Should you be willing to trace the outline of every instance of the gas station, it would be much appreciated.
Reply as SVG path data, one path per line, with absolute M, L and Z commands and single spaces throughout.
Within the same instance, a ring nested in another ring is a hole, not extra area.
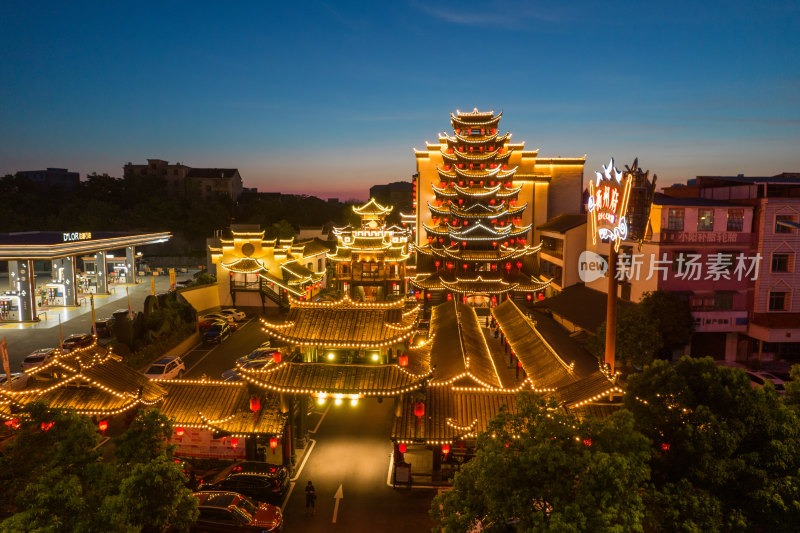
M 150 233 L 37 231 L 0 234 L 0 261 L 8 261 L 9 289 L 0 292 L 0 321 L 13 322 L 37 322 L 37 289 L 34 278 L 34 261 L 51 261 L 51 281 L 44 286 L 40 293 L 42 306 L 65 307 L 77 307 L 79 293 L 100 294 L 109 294 L 109 282 L 114 281 L 127 284 L 136 284 L 136 247 L 166 242 L 172 235 L 168 232 Z M 85 272 L 79 275 L 77 266 L 79 258 L 83 263 Z M 125 251 L 117 256 L 108 252 Z M 109 274 L 109 265 L 114 269 Z

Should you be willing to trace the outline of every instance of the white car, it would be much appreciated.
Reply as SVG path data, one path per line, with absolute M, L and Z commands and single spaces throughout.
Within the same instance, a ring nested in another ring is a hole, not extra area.
M 222 315 L 229 316 L 236 321 L 241 321 L 246 319 L 246 315 L 244 312 L 237 309 L 232 308 L 230 309 L 224 309 L 216 313 Z
M 157 361 L 150 366 L 145 373 L 145 376 L 151 379 L 172 379 L 177 377 L 180 378 L 185 371 L 185 364 L 178 356 L 171 356 L 169 357 L 165 357 Z
M 24 389 L 27 384 L 29 376 L 25 373 L 12 373 L 9 381 L 6 374 L 2 373 L 0 376 L 0 389 L 13 390 L 17 391 Z
M 21 369 L 25 371 L 49 362 L 59 353 L 55 348 L 43 348 L 34 351 L 24 358 L 21 364 Z

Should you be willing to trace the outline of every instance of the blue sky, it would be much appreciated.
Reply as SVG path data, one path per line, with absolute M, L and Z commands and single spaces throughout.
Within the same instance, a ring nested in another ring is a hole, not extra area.
M 800 171 L 800 5 L 796 2 L 558 2 L 491 1 L 429 2 L 399 0 L 388 2 L 9 2 L 0 4 L 0 173 L 53 166 L 120 175 L 124 162 L 160 158 L 196 166 L 239 167 L 246 185 L 264 191 L 303 192 L 325 197 L 364 198 L 371 184 L 408 179 L 416 169 L 412 150 L 449 128 L 449 111 L 474 109 L 504 111 L 501 128 L 544 156 L 588 155 L 587 177 L 613 155 L 621 166 L 636 157 L 665 184 L 703 174 L 771 175 L 784 171 Z

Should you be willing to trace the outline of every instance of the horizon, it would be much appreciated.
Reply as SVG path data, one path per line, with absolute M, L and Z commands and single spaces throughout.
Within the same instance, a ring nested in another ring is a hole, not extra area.
M 767 176 L 800 171 L 800 33 L 800 10 L 792 0 L 755 9 L 748 3 L 656 3 L 646 5 L 501 1 L 425 3 L 414 0 L 384 5 L 315 2 L 304 6 L 251 4 L 244 8 L 206 3 L 126 6 L 106 5 L 89 9 L 52 2 L 32 6 L 14 1 L 0 7 L 8 28 L 0 38 L 6 53 L 0 68 L 1 122 L 9 126 L 0 131 L 0 175 L 52 167 L 121 177 L 123 164 L 157 158 L 196 167 L 239 168 L 245 186 L 263 191 L 346 199 L 366 199 L 370 185 L 409 180 L 416 171 L 413 151 L 450 129 L 449 113 L 474 109 L 504 111 L 499 127 L 544 157 L 587 156 L 584 181 L 612 157 L 621 167 L 638 157 L 642 167 L 658 175 L 660 187 L 684 182 L 699 175 Z

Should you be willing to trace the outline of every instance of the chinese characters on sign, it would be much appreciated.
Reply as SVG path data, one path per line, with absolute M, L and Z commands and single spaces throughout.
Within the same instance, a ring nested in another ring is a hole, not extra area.
M 613 157 L 608 166 L 603 165 L 603 173 L 596 172 L 597 179 L 589 184 L 588 210 L 593 244 L 597 243 L 597 238 L 614 242 L 615 250 L 619 249 L 621 241 L 627 239 L 628 229 L 625 217 L 627 210 L 631 186 L 631 180 L 630 175 L 625 176 L 614 167 Z
M 661 242 L 669 243 L 678 242 L 682 243 L 684 242 L 701 243 L 705 242 L 712 243 L 735 243 L 740 242 L 739 234 L 735 232 L 694 232 L 672 231 L 662 230 L 661 235 Z
M 733 280 L 740 281 L 757 279 L 762 258 L 760 254 L 753 256 L 746 256 L 742 253 L 735 255 L 731 253 L 717 253 L 709 254 L 704 261 L 702 254 L 680 252 L 669 259 L 667 253 L 663 253 L 660 258 L 651 254 L 649 262 L 645 264 L 644 260 L 645 254 L 623 254 L 618 257 L 616 279 L 621 281 L 626 280 L 637 280 L 641 279 L 650 280 L 655 276 L 659 276 L 662 281 L 667 281 L 668 273 L 672 271 L 674 279 L 694 281 L 703 280 L 719 281 L 724 280 Z

